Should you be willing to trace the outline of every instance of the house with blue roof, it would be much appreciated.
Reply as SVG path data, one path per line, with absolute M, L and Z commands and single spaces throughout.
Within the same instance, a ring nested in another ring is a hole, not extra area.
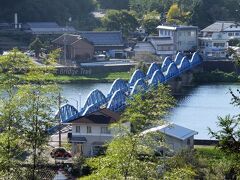
M 163 134 L 166 145 L 167 143 L 168 148 L 176 152 L 180 151 L 184 149 L 192 149 L 194 146 L 194 136 L 198 134 L 199 133 L 195 131 L 181 126 L 176 124 L 172 124 L 165 124 L 161 126 L 154 127 L 146 130 L 141 133 L 144 134 L 152 132 L 159 132 Z

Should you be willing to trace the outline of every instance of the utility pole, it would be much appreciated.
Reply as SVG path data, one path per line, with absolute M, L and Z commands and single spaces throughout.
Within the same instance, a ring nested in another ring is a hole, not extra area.
M 66 42 L 66 32 L 64 32 L 64 40 L 63 38 L 64 44 L 64 59 L 65 67 L 67 63 L 66 50 L 66 45 L 67 47 Z M 65 31 L 66 31 L 66 30 L 65 29 Z
M 60 115 L 61 105 L 61 95 L 59 92 L 58 103 L 58 107 L 59 111 L 57 112 L 59 112 L 58 117 L 59 123 L 58 127 L 59 125 L 59 147 L 61 147 L 61 119 Z

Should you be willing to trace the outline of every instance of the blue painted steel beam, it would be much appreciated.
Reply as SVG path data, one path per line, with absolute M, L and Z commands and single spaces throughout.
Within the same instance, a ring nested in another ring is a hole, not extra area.
M 154 62 L 154 63 L 151 64 L 148 70 L 146 75 L 147 79 L 151 79 L 155 71 L 160 69 L 159 65 L 158 64 Z
M 115 92 L 111 98 L 108 104 L 107 108 L 113 111 L 117 112 L 123 110 L 126 104 L 126 96 L 124 92 L 120 90 L 119 90 Z
M 130 78 L 128 85 L 129 83 L 129 87 L 135 86 L 133 85 L 135 84 L 137 80 L 142 79 L 146 78 L 145 77 L 145 75 L 141 70 L 137 69 L 133 74 L 131 78 L 131 80 Z

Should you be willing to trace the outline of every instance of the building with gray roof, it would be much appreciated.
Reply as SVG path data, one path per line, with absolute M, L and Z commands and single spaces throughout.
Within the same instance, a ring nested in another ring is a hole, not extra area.
M 227 55 L 228 44 L 229 40 L 234 39 L 240 39 L 240 24 L 236 22 L 230 21 L 218 21 L 201 30 L 201 37 L 199 37 L 199 45 L 202 52 L 206 59 L 226 59 Z
M 72 27 L 63 27 L 59 26 L 56 22 L 29 22 L 23 25 L 23 29 L 25 32 L 37 35 L 45 35 L 58 34 L 62 34 L 67 32 L 70 33 L 74 33 L 77 31 Z

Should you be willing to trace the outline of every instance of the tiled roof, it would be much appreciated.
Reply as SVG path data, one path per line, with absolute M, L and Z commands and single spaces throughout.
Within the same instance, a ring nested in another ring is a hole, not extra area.
M 66 34 L 64 35 L 62 35 L 56 39 L 51 42 L 62 45 L 64 45 L 64 39 L 65 37 L 65 41 L 66 45 L 70 45 L 75 42 L 81 39 L 80 35 Z
M 30 28 L 60 28 L 60 26 L 55 22 L 29 22 L 26 24 L 30 26 Z
M 71 123 L 77 124 L 78 123 L 101 124 L 110 124 L 116 122 L 120 119 L 120 115 L 119 114 L 114 112 L 107 109 L 101 109 L 101 110 L 94 112 L 88 115 L 83 116 L 71 121 Z
M 231 21 L 218 21 L 210 25 L 202 30 L 200 31 L 205 32 L 217 32 L 224 31 L 224 29 L 229 28 L 231 26 L 235 25 L 235 22 Z
M 106 31 L 102 32 L 84 31 L 80 31 L 80 35 L 85 38 L 87 39 L 95 45 L 123 45 L 123 41 L 122 34 L 120 31 Z

